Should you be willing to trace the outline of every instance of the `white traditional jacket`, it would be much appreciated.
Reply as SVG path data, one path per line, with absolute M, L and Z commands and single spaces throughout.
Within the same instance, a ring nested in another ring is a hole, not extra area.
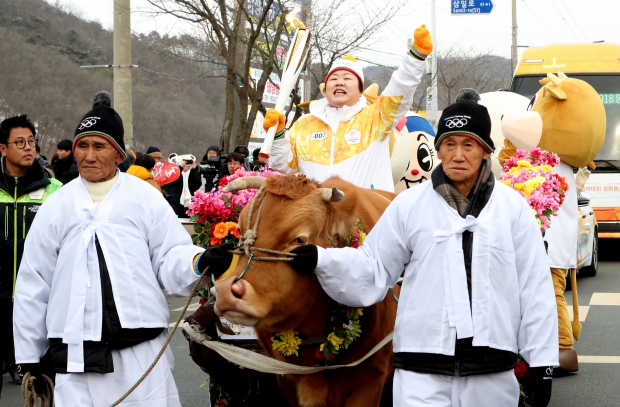
M 485 346 L 521 354 L 533 367 L 558 365 L 557 313 L 554 292 L 541 233 L 530 208 L 522 197 L 505 185 L 496 182 L 490 199 L 478 217 L 469 216 L 464 220 L 433 188 L 432 182 L 428 182 L 399 194 L 387 209 L 359 249 L 319 249 L 317 275 L 323 288 L 331 298 L 348 306 L 368 306 L 382 300 L 390 287 L 394 286 L 405 268 L 398 308 L 393 343 L 394 351 L 454 355 L 456 339 L 473 337 L 473 346 Z M 462 247 L 462 232 L 473 231 L 472 263 L 471 268 L 472 304 L 469 299 Z
M 311 102 L 309 114 L 299 119 L 291 128 L 283 139 L 275 140 L 272 147 L 270 159 L 273 168 L 284 173 L 301 173 L 320 182 L 324 181 L 332 175 L 336 175 L 360 187 L 394 191 L 394 186 L 391 170 L 389 146 L 389 134 L 395 124 L 403 117 L 412 104 L 413 96 L 425 67 L 425 62 L 406 55 L 376 103 L 369 105 L 363 95 L 355 105 L 338 108 L 330 106 L 326 98 Z
M 99 270 L 95 241 L 97 236 L 106 260 L 120 323 L 123 328 L 168 328 L 169 311 L 163 288 L 170 294 L 188 296 L 198 277 L 192 267 L 193 257 L 204 250 L 194 245 L 167 202 L 156 189 L 134 176 L 120 173 L 118 180 L 101 204 L 94 204 L 80 177 L 64 186 L 47 200 L 40 208 L 26 240 L 24 252 L 17 279 L 14 309 L 14 342 L 17 363 L 38 363 L 48 348 L 48 338 L 61 338 L 68 347 L 68 372 L 80 372 L 84 370 L 83 341 L 101 341 L 102 319 L 102 303 Z
M 577 252 L 578 226 L 579 222 L 578 215 L 578 201 L 575 180 L 572 167 L 569 164 L 561 163 L 553 168 L 554 172 L 564 177 L 569 187 L 563 203 L 557 212 L 557 216 L 550 217 L 550 226 L 547 230 L 544 239 L 549 243 L 548 253 L 549 265 L 553 268 L 568 269 L 576 267 L 577 257 Z

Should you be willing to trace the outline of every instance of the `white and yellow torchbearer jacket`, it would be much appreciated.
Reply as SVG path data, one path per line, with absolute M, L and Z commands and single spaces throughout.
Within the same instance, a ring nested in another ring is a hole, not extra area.
M 389 149 L 389 134 L 394 124 L 398 122 L 410 108 L 415 91 L 425 67 L 425 62 L 406 55 L 377 102 L 369 106 L 364 95 L 355 105 L 336 108 L 328 105 L 327 99 L 314 100 L 310 105 L 310 113 L 297 121 L 289 130 L 283 139 L 275 140 L 272 147 L 270 158 L 273 168 L 286 174 L 299 172 L 320 182 L 336 175 L 360 187 L 394 191 Z
M 163 287 L 171 295 L 189 295 L 198 277 L 192 268 L 193 257 L 205 250 L 192 244 L 191 239 L 166 201 L 156 189 L 134 176 L 120 173 L 117 182 L 100 204 L 94 204 L 80 177 L 64 186 L 54 194 L 41 206 L 28 234 L 16 284 L 14 311 L 14 333 L 15 355 L 17 363 L 38 363 L 49 347 L 48 338 L 61 338 L 68 347 L 67 372 L 84 372 L 83 341 L 101 341 L 102 327 L 102 304 L 98 257 L 96 251 L 95 236 L 100 243 L 109 273 L 118 314 L 122 328 L 168 328 L 169 310 Z
M 496 182 L 489 201 L 477 218 L 469 216 L 464 220 L 434 189 L 429 181 L 398 195 L 369 234 L 360 248 L 319 249 L 316 273 L 323 288 L 332 299 L 349 306 L 367 306 L 381 301 L 405 270 L 398 306 L 393 342 L 394 351 L 454 355 L 456 339 L 473 337 L 473 346 L 485 346 L 520 354 L 533 366 L 558 366 L 557 314 L 554 291 L 542 236 L 531 210 L 525 200 L 513 190 L 501 183 Z M 462 246 L 462 235 L 465 230 L 473 231 L 471 278 L 471 304 L 469 298 Z

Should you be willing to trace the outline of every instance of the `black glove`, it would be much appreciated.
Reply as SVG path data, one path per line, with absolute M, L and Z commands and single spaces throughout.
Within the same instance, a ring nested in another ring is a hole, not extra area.
M 317 246 L 310 244 L 298 247 L 292 250 L 291 253 L 295 254 L 292 261 L 289 263 L 294 270 L 302 274 L 311 274 L 316 269 L 318 261 L 318 253 Z
M 213 246 L 206 250 L 200 257 L 197 263 L 197 270 L 201 275 L 207 266 L 209 267 L 207 273 L 212 274 L 217 278 L 223 274 L 230 266 L 234 255 L 228 251 L 233 250 L 235 246 L 232 242 L 219 245 Z
M 28 371 L 31 376 L 35 378 L 34 383 L 35 392 L 38 394 L 45 394 L 47 387 L 43 377 L 42 376 L 42 372 L 40 364 L 36 363 L 32 364 L 19 364 L 18 370 L 23 382 L 23 377 Z
M 533 407 L 547 407 L 551 398 L 552 386 L 553 367 L 534 367 L 530 369 L 530 380 L 533 397 Z

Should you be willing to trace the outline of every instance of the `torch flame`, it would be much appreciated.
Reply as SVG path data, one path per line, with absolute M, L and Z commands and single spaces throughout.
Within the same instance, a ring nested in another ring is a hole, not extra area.
M 307 28 L 303 22 L 297 17 L 299 12 L 297 11 L 292 11 L 287 14 L 286 13 L 285 19 L 287 23 L 291 26 L 295 28 L 305 29 Z

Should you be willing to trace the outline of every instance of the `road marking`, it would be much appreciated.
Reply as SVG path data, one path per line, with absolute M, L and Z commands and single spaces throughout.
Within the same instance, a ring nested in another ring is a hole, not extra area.
M 590 356 L 578 355 L 578 363 L 589 363 L 610 364 L 620 364 L 620 356 Z
M 598 305 L 619 306 L 620 304 L 620 293 L 593 293 L 590 301 L 589 305 Z
M 187 311 L 196 311 L 200 306 L 201 305 L 197 302 L 198 303 L 191 304 L 188 306 Z M 173 310 L 172 311 L 182 312 L 184 307 L 181 307 Z
M 579 306 L 579 321 L 583 323 L 586 319 L 590 306 Z M 568 306 L 568 311 L 570 319 L 570 321 L 572 321 L 574 317 L 572 305 Z

